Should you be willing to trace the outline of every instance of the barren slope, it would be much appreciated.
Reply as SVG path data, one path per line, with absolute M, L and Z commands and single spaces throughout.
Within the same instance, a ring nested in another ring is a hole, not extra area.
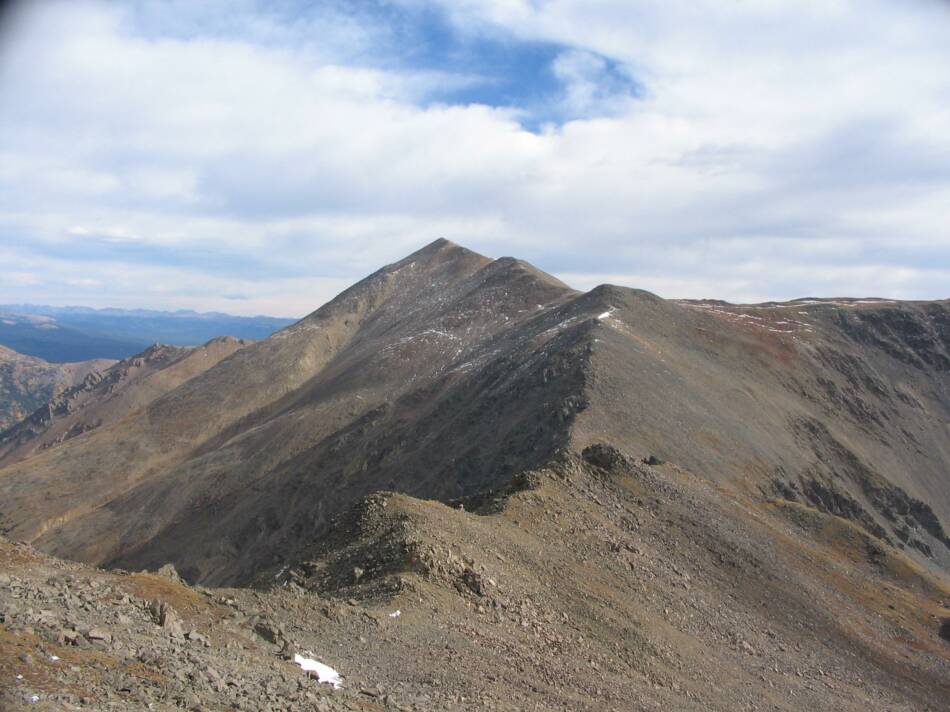
M 780 304 L 738 306 L 719 303 L 670 302 L 636 290 L 605 286 L 593 291 L 606 308 L 592 335 L 591 374 L 586 392 L 590 405 L 576 422 L 572 440 L 577 449 L 600 439 L 644 455 L 653 454 L 745 494 L 786 496 L 850 519 L 922 560 L 950 568 L 950 544 L 946 527 L 950 513 L 950 302 L 906 303 L 871 300 L 805 300 Z
M 38 358 L 24 355 L 0 345 L 0 431 L 16 423 L 65 389 L 82 382 L 87 375 L 111 365 L 114 361 L 102 360 L 93 360 L 74 363 L 50 363 Z
M 146 564 L 169 557 L 192 579 L 230 581 L 248 577 L 291 543 L 317 533 L 328 517 L 363 494 L 388 486 L 447 496 L 473 491 L 521 468 L 554 449 L 563 437 L 562 388 L 544 384 L 542 362 L 525 367 L 528 355 L 536 360 L 537 344 L 551 338 L 549 308 L 574 294 L 559 282 L 513 259 L 491 260 L 441 241 L 367 278 L 301 322 L 241 351 L 129 418 L 5 469 L 0 477 L 3 524 L 11 536 L 35 538 L 55 553 L 101 562 Z M 550 349 L 551 368 L 572 369 L 579 379 L 581 362 L 559 349 Z M 527 432 L 520 425 L 529 418 L 538 424 Z M 508 408 L 511 417 L 486 418 Z M 519 404 L 519 390 L 532 395 Z
M 145 406 L 160 396 L 207 369 L 249 342 L 229 337 L 218 337 L 199 347 L 191 348 L 155 344 L 139 354 L 87 375 L 80 384 L 68 388 L 34 411 L 29 417 L 0 433 L 0 466 L 7 465 L 121 418 Z
M 447 505 L 391 493 L 373 495 L 346 511 L 296 565 L 261 573 L 259 590 L 194 590 L 154 575 L 106 573 L 56 561 L 0 542 L 0 612 L 0 673 L 11 682 L 0 699 L 9 709 L 203 709 L 415 710 L 432 712 L 546 710 L 822 710 L 906 712 L 943 709 L 950 690 L 950 587 L 903 555 L 839 518 L 782 499 L 753 503 L 673 465 L 648 466 L 602 446 L 522 475 L 506 494 Z M 342 691 L 311 681 L 288 659 L 303 651 L 342 673 Z M 161 624 L 162 603 L 176 613 L 181 625 Z

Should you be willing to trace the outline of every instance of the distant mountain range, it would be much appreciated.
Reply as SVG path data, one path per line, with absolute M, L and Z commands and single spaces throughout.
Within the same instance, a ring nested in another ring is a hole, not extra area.
M 169 312 L 147 310 L 95 309 L 84 307 L 56 307 L 26 304 L 0 305 L 0 344 L 25 355 L 38 357 L 53 363 L 77 362 L 92 359 L 123 359 L 135 355 L 156 342 L 178 346 L 192 346 L 204 343 L 217 336 L 226 335 L 241 339 L 259 340 L 290 324 L 294 320 L 266 316 L 242 317 L 219 313 L 201 313 L 188 310 Z

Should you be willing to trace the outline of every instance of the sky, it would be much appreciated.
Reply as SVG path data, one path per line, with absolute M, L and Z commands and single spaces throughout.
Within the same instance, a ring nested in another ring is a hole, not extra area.
M 33 0 L 9 5 L 0 19 L 0 302 L 172 309 L 302 317 L 364 275 L 442 236 L 491 257 L 515 255 L 583 290 L 605 282 L 646 289 L 668 298 L 718 298 L 741 302 L 823 296 L 950 298 L 950 3 L 945 0 L 311 0 Z

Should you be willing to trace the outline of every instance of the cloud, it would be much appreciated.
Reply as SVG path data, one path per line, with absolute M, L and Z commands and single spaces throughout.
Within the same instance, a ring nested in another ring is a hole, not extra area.
M 599 116 L 617 115 L 631 107 L 637 90 L 631 78 L 624 76 L 617 66 L 603 57 L 588 51 L 572 49 L 560 53 L 552 64 L 552 70 L 563 86 L 563 114 L 572 119 Z
M 582 286 L 613 280 L 670 295 L 740 299 L 853 294 L 928 298 L 945 297 L 950 260 L 950 79 L 934 67 L 950 66 L 950 13 L 942 3 L 869 0 L 668 3 L 656 1 L 536 2 L 472 0 L 438 3 L 404 0 L 391 4 L 169 2 L 27 2 L 6 26 L 0 50 L 0 256 L 5 256 L 0 292 L 3 301 L 77 301 L 107 304 L 304 314 L 349 282 L 441 235 L 491 254 L 519 255 Z

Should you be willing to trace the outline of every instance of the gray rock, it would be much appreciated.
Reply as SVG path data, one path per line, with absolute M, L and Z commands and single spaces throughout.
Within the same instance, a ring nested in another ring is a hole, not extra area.
M 84 635 L 91 641 L 100 641 L 106 643 L 110 643 L 112 640 L 112 634 L 108 631 L 102 628 L 92 628 Z
M 183 631 L 181 620 L 173 608 L 163 601 L 156 600 L 151 602 L 149 609 L 154 621 L 168 632 L 172 637 L 182 637 Z
M 185 583 L 178 573 L 174 565 L 170 563 L 166 563 L 156 571 L 156 574 L 181 584 Z
M 284 631 L 279 627 L 267 621 L 259 621 L 254 628 L 255 632 L 262 638 L 268 642 L 274 644 L 279 644 L 284 641 L 285 637 Z

